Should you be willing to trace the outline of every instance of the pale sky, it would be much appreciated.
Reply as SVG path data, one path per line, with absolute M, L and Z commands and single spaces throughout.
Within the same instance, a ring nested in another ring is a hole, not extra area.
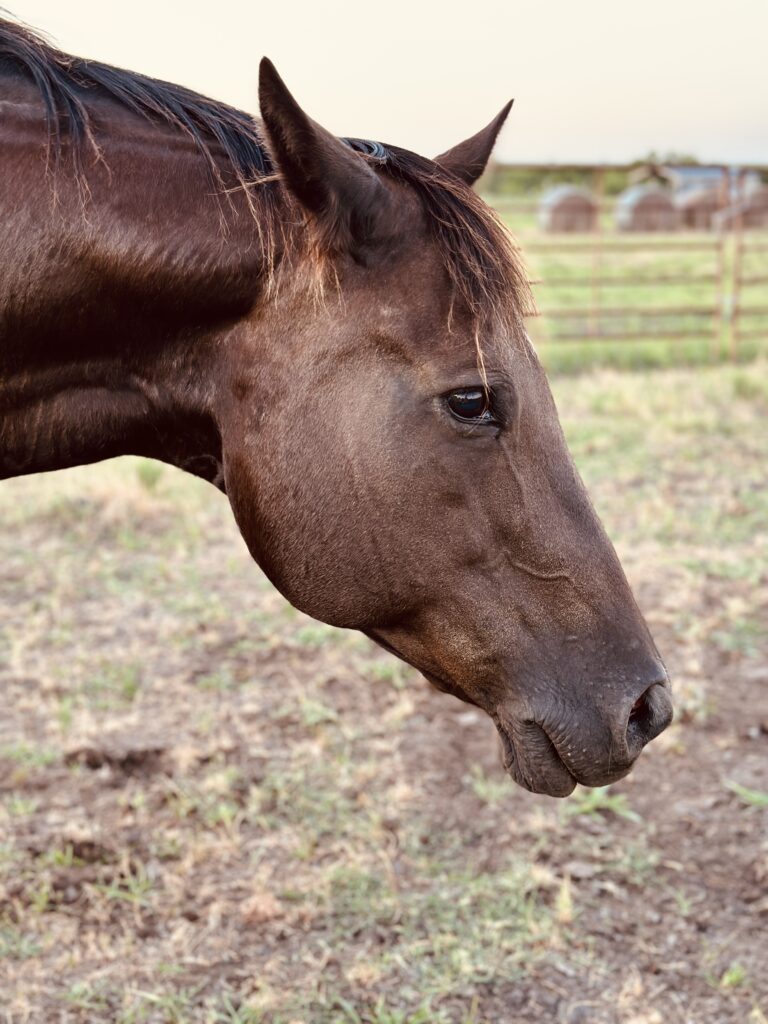
M 544 0 L 465 0 L 461 4 L 435 0 L 380 0 L 375 4 L 345 0 L 130 0 L 1 0 L 17 17 L 45 32 L 63 49 L 183 84 L 257 113 L 257 69 L 259 57 L 268 54 L 305 109 L 334 132 L 398 144 L 432 156 L 481 128 L 511 96 L 516 104 L 496 152 L 508 161 L 620 162 L 644 155 L 650 150 L 688 152 L 704 160 L 768 164 L 768 0 Z

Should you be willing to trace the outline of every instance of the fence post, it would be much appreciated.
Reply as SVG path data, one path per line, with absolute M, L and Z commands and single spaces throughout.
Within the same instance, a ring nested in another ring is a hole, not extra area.
M 735 215 L 733 221 L 733 258 L 731 312 L 729 339 L 729 357 L 731 361 L 735 361 L 738 355 L 739 341 L 739 321 L 741 300 L 743 252 L 743 211 L 744 185 L 745 171 L 740 167 L 736 172 L 737 178 Z
M 714 307 L 712 346 L 712 361 L 716 362 L 720 357 L 722 352 L 723 332 L 724 321 L 728 319 L 726 304 L 730 302 L 730 290 L 726 277 L 727 264 L 726 257 L 726 245 L 727 231 L 724 223 L 721 219 L 716 228 L 717 232 L 715 300 Z M 723 165 L 718 190 L 718 212 L 725 210 L 729 204 L 730 194 L 730 169 Z
M 601 167 L 595 167 L 593 173 L 593 185 L 597 206 L 596 235 L 591 264 L 591 296 L 589 326 L 589 334 L 593 337 L 599 337 L 601 296 L 603 243 L 604 193 L 605 169 Z

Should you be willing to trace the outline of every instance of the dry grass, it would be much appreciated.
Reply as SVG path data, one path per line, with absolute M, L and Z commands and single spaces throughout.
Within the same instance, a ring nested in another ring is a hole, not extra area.
M 542 1022 L 747 1024 L 768 1012 L 764 939 L 768 872 L 764 688 L 768 677 L 768 439 L 768 366 L 593 376 L 556 383 L 565 430 L 677 681 L 678 722 L 650 749 L 628 781 L 560 803 L 524 794 L 501 774 L 492 725 L 473 710 L 429 691 L 417 676 L 358 637 L 321 626 L 289 608 L 250 562 L 222 497 L 199 481 L 135 460 L 7 483 L 1 487 L 0 680 L 5 705 L 0 737 L 0 1015 L 6 1021 L 398 1024 Z

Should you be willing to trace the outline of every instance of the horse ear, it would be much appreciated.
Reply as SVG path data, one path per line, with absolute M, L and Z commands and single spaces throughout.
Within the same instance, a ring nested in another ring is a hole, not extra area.
M 495 118 L 484 128 L 476 134 L 435 158 L 435 162 L 444 169 L 449 171 L 471 186 L 477 181 L 484 171 L 498 136 L 514 102 L 510 100 Z
M 362 158 L 305 113 L 291 94 L 270 60 L 262 58 L 259 71 L 259 97 L 262 117 L 267 132 L 269 147 L 285 185 L 316 220 L 331 245 L 337 248 L 356 248 L 375 239 L 378 224 L 390 204 L 390 194 L 378 177 Z

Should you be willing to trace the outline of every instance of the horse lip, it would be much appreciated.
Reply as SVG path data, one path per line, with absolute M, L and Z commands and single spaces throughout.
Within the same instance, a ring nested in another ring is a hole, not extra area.
M 515 782 L 528 791 L 555 797 L 566 797 L 572 793 L 578 781 L 568 768 L 545 731 L 533 722 L 523 723 L 522 727 L 529 731 L 528 744 L 522 743 L 520 736 L 515 741 L 508 726 L 497 713 L 492 711 L 491 715 L 501 739 L 503 751 L 503 767 Z
M 525 724 L 535 737 L 535 742 L 529 746 L 539 746 L 536 769 L 531 766 L 530 750 L 519 750 L 516 744 L 509 730 L 496 711 L 482 707 L 491 717 L 501 738 L 504 753 L 503 764 L 505 770 L 515 782 L 528 791 L 555 797 L 566 797 L 572 793 L 578 781 L 570 771 L 547 734 L 542 728 L 532 722 Z M 481 706 L 444 679 L 422 668 L 420 673 L 436 688 L 477 706 Z
M 487 712 L 494 722 L 501 737 L 504 751 L 504 768 L 514 781 L 528 791 L 556 797 L 565 797 L 572 793 L 578 781 L 568 768 L 544 730 L 532 722 L 525 723 L 531 730 L 535 730 L 536 743 L 539 747 L 539 761 L 546 764 L 545 770 L 539 763 L 536 770 L 532 770 L 527 751 L 521 750 L 524 755 L 521 759 L 507 726 L 503 723 L 497 710 L 479 704 L 465 693 L 444 678 L 418 665 L 398 651 L 396 647 L 372 630 L 365 633 L 381 647 L 418 669 L 431 685 L 443 692 L 450 694 Z

